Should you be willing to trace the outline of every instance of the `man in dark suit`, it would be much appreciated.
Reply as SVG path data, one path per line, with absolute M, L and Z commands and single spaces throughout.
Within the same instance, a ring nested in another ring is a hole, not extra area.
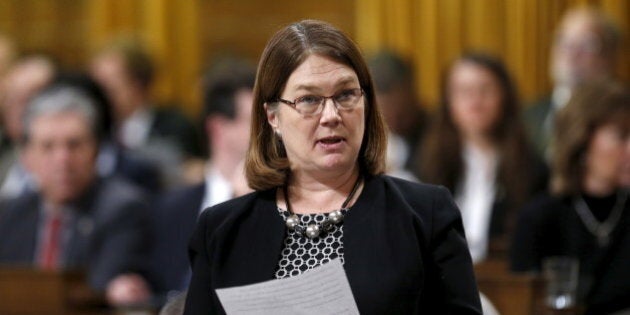
M 526 129 L 531 141 L 540 155 L 549 158 L 548 146 L 553 127 L 556 112 L 568 102 L 574 88 L 580 84 L 587 81 L 609 79 L 613 77 L 615 68 L 620 36 L 616 27 L 603 13 L 592 8 L 584 8 L 580 7 L 567 12 L 562 19 L 552 46 L 550 68 L 554 86 L 551 94 L 546 96 L 528 108 L 524 113 Z
M 26 265 L 48 270 L 85 269 L 89 283 L 94 289 L 105 292 L 110 303 L 116 305 L 147 302 L 150 295 L 149 287 L 140 275 L 148 270 L 147 259 L 150 248 L 150 228 L 146 202 L 140 192 L 130 184 L 114 178 L 102 179 L 97 176 L 95 164 L 98 145 L 98 112 L 94 106 L 93 101 L 77 88 L 56 86 L 45 90 L 32 101 L 25 112 L 22 143 L 25 165 L 37 181 L 37 191 L 31 190 L 5 203 L 0 221 L 0 263 L 8 265 Z
M 157 107 L 151 98 L 150 91 L 154 73 L 153 64 L 149 54 L 139 42 L 135 41 L 120 40 L 112 43 L 97 54 L 91 64 L 91 73 L 97 82 L 103 86 L 111 103 L 114 125 L 114 135 L 117 141 L 124 147 L 151 160 L 158 165 L 163 172 L 163 181 L 169 187 L 179 184 L 182 180 L 181 176 L 183 163 L 192 157 L 197 157 L 201 155 L 200 145 L 197 131 L 187 118 L 174 108 Z
M 156 237 L 153 259 L 156 286 L 163 295 L 173 291 L 181 291 L 187 287 L 190 276 L 190 270 L 187 249 L 189 238 L 193 231 L 199 214 L 203 209 L 247 192 L 246 184 L 244 185 L 242 164 L 248 144 L 252 101 L 252 91 L 254 82 L 255 70 L 246 60 L 231 59 L 222 59 L 209 69 L 204 79 L 204 118 L 203 125 L 208 144 L 209 158 L 206 162 L 204 181 L 199 184 L 174 191 L 157 202 L 154 213 Z

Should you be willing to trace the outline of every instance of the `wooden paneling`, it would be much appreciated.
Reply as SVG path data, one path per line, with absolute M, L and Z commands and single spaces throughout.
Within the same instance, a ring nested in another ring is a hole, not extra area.
M 0 269 L 0 314 L 7 315 L 37 315 L 41 314 L 54 315 L 92 315 L 109 313 L 104 307 L 106 302 L 102 295 L 93 291 L 87 284 L 84 274 L 79 272 L 60 272 L 36 270 L 27 268 L 9 268 L 5 266 Z
M 355 15 L 353 1 L 328 0 L 310 1 L 290 1 L 286 0 L 274 1 L 242 0 L 237 1 L 219 0 L 200 1 L 200 21 L 203 50 L 206 54 L 213 55 L 228 52 L 234 52 L 242 54 L 254 60 L 258 59 L 269 37 L 279 29 L 287 24 L 304 19 L 320 19 L 332 23 L 354 37 Z
M 369 0 L 270 1 L 250 0 L 123 0 L 1 0 L 0 5 L 0 31 L 14 38 L 25 51 L 46 51 L 55 55 L 64 65 L 74 68 L 83 67 L 88 61 L 92 51 L 114 37 L 124 34 L 134 34 L 145 40 L 155 58 L 158 72 L 154 93 L 159 101 L 177 103 L 193 116 L 199 108 L 198 78 L 202 70 L 215 56 L 236 53 L 256 61 L 269 37 L 279 28 L 293 21 L 309 18 L 327 20 L 354 37 L 366 54 L 382 48 L 392 49 L 411 59 L 417 68 L 419 95 L 430 105 L 437 100 L 442 69 L 465 50 L 486 50 L 503 58 L 516 79 L 524 99 L 529 100 L 544 93 L 549 89 L 548 66 L 549 48 L 555 27 L 564 10 L 576 4 L 591 4 L 601 7 L 624 30 L 626 46 L 619 65 L 619 73 L 622 79 L 630 79 L 630 64 L 627 57 L 630 2 L 626 0 Z
M 293 22 L 305 19 L 318 19 L 330 22 L 354 38 L 355 32 L 355 9 L 353 1 L 341 0 L 298 1 L 282 0 L 273 1 L 243 0 L 235 1 L 225 0 L 207 0 L 199 2 L 198 15 L 200 30 L 201 53 L 202 65 L 206 65 L 216 57 L 228 54 L 238 54 L 257 62 L 268 39 L 278 30 L 282 27 Z
M 93 52 L 107 42 L 118 36 L 135 36 L 142 39 L 150 50 L 157 66 L 157 76 L 153 94 L 159 102 L 170 102 L 180 105 L 189 115 L 195 115 L 199 108 L 199 78 L 204 66 L 210 63 L 212 58 L 219 55 L 237 53 L 256 61 L 270 36 L 281 27 L 291 22 L 308 18 L 322 19 L 333 23 L 354 37 L 355 15 L 354 1 L 325 0 L 296 2 L 287 0 L 269 1 L 247 0 L 232 1 L 224 0 L 53 0 L 1 0 L 0 5 L 0 32 L 12 37 L 24 51 L 43 51 L 51 53 L 66 67 L 81 68 L 87 64 Z
M 80 62 L 87 51 L 84 46 L 86 35 L 84 5 L 83 1 L 60 0 L 56 1 L 21 0 L 2 0 L 0 4 L 0 32 L 14 39 L 22 50 L 28 52 L 44 52 L 53 54 L 62 64 L 75 68 L 80 66 Z
M 395 50 L 406 56 L 411 56 L 419 75 L 418 86 L 420 97 L 430 104 L 435 104 L 438 98 L 440 77 L 443 68 L 464 51 L 472 50 L 485 51 L 501 57 L 512 72 L 524 100 L 531 100 L 547 92 L 550 87 L 548 66 L 550 47 L 556 25 L 564 12 L 573 5 L 587 4 L 599 7 L 615 21 L 623 31 L 625 44 L 619 60 L 618 75 L 624 80 L 630 79 L 630 66 L 628 58 L 628 25 L 630 17 L 630 3 L 626 0 L 478 0 L 423 0 L 409 1 L 365 0 L 356 2 L 357 22 L 356 29 L 358 43 L 370 53 L 382 48 Z M 395 4 L 395 10 L 385 8 Z

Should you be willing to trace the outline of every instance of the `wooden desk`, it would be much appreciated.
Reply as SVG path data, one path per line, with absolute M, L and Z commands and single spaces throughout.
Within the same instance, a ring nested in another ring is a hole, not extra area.
M 544 281 L 539 277 L 531 275 L 518 275 L 510 273 L 508 269 L 505 261 L 496 260 L 494 261 L 488 261 L 475 265 L 475 272 L 479 289 L 494 305 L 501 314 L 514 315 L 528 315 L 539 314 L 543 306 L 544 290 Z
M 26 268 L 0 268 L 0 314 L 9 315 L 48 314 L 54 315 L 61 314 L 75 315 L 82 314 L 105 314 L 105 304 L 103 298 L 88 287 L 82 274 L 75 272 L 59 272 L 35 270 Z

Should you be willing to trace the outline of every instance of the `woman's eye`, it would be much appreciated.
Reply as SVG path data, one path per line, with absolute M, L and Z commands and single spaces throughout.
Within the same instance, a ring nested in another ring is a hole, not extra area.
M 341 92 L 335 97 L 336 101 L 341 102 L 346 101 L 352 99 L 355 95 L 355 90 L 351 89 L 347 90 L 345 90 Z
M 307 96 L 300 97 L 296 103 L 306 105 L 318 105 L 321 99 L 320 97 L 315 96 L 311 95 L 307 95 Z

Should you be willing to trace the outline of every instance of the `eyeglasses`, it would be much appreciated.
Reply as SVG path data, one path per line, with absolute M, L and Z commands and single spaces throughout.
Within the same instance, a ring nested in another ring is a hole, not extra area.
M 290 101 L 279 98 L 276 102 L 281 102 L 290 106 L 303 116 L 308 117 L 319 115 L 323 110 L 327 99 L 331 99 L 338 110 L 351 110 L 356 107 L 360 98 L 364 95 L 364 91 L 358 87 L 354 89 L 345 89 L 334 95 L 330 96 L 306 95 L 298 98 L 293 101 Z

